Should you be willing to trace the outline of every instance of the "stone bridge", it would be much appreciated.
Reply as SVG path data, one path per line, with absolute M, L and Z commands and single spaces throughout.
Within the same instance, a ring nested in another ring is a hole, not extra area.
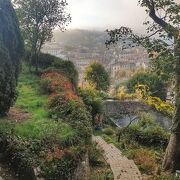
M 105 100 L 103 107 L 103 111 L 106 115 L 114 117 L 119 117 L 126 114 L 134 114 L 138 112 L 143 111 L 143 112 L 145 111 L 147 112 L 152 110 L 153 109 L 149 106 L 142 103 L 138 101 L 127 101 L 111 100 L 107 100 L 106 102 Z
M 171 126 L 172 124 L 172 120 L 159 112 L 158 112 L 150 106 L 138 101 L 129 101 L 111 100 L 106 100 L 104 103 L 103 107 L 103 111 L 104 115 L 110 117 L 116 125 L 121 126 L 126 126 L 129 122 L 130 121 L 129 117 L 132 116 L 137 116 L 138 114 L 138 112 L 146 112 L 150 113 L 159 124 L 163 127 L 168 130 Z

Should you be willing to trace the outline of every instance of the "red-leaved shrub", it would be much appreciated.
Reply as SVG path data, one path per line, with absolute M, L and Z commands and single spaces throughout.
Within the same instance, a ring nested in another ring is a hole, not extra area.
M 48 82 L 48 85 L 51 92 L 67 91 L 73 91 L 73 86 L 71 82 L 69 80 L 64 74 L 56 72 L 47 72 L 49 73 L 45 73 L 41 76 L 42 80 Z
M 48 83 L 44 83 L 44 87 L 50 95 L 49 95 L 47 108 L 48 106 L 49 116 L 57 120 L 61 119 L 65 120 L 67 122 L 77 130 L 77 136 L 81 138 L 83 137 L 83 140 L 88 141 L 90 140 L 91 134 L 91 123 L 92 121 L 91 116 L 85 105 L 81 99 L 73 90 L 73 86 L 69 79 L 63 74 L 58 72 L 46 72 L 41 76 L 42 80 L 42 82 L 46 82 Z M 51 160 L 52 158 L 52 153 L 49 153 L 48 159 Z

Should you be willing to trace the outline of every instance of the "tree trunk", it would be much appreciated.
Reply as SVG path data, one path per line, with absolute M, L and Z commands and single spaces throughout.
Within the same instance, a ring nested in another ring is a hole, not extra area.
M 36 52 L 35 57 L 35 70 L 38 75 L 38 54 Z
M 31 51 L 29 58 L 29 71 L 31 74 L 32 70 L 31 72 L 32 66 L 32 56 L 33 56 Z
M 163 165 L 164 170 L 168 170 L 172 172 L 173 172 L 176 170 L 180 170 L 180 37 L 178 37 L 175 43 L 175 54 L 174 52 L 175 58 L 175 74 L 176 82 L 175 89 L 176 99 L 175 97 L 176 105 L 175 103 L 176 109 L 175 114 L 173 122 L 172 131 L 170 139 L 165 155 Z
M 180 134 L 174 133 L 172 133 L 170 139 L 168 146 L 166 150 L 166 151 L 163 164 L 163 169 L 166 170 L 170 171 L 171 172 L 175 172 L 175 171 L 180 169 Z

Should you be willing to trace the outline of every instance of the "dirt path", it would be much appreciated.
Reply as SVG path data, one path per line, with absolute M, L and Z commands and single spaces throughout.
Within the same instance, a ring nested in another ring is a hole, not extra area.
M 96 142 L 98 147 L 103 150 L 105 159 L 110 166 L 113 172 L 114 176 L 114 180 L 142 180 L 142 177 L 140 172 L 138 168 L 135 164 L 133 160 L 130 160 L 126 158 L 126 157 L 122 155 L 120 150 L 116 148 L 113 144 L 109 144 L 103 140 L 100 136 L 93 136 L 93 141 Z
M 22 110 L 22 109 L 16 107 L 12 107 L 12 109 L 11 107 L 7 117 L 8 120 L 15 123 L 21 123 L 27 120 L 31 117 L 31 114 Z

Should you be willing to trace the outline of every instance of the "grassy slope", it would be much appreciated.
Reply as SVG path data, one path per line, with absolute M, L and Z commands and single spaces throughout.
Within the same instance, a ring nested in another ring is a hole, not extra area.
M 75 132 L 69 125 L 63 122 L 57 122 L 48 118 L 48 114 L 46 108 L 47 96 L 40 93 L 40 79 L 36 76 L 28 73 L 28 72 L 24 72 L 20 75 L 18 89 L 19 95 L 15 106 L 29 113 L 30 113 L 30 119 L 22 123 L 18 124 L 12 124 L 8 123 L 5 121 L 1 121 L 0 128 L 1 126 L 0 130 L 6 130 L 11 128 L 14 127 L 15 133 L 17 135 L 23 138 L 27 138 L 38 139 L 46 138 L 48 136 L 57 138 L 62 140 L 74 136 Z

